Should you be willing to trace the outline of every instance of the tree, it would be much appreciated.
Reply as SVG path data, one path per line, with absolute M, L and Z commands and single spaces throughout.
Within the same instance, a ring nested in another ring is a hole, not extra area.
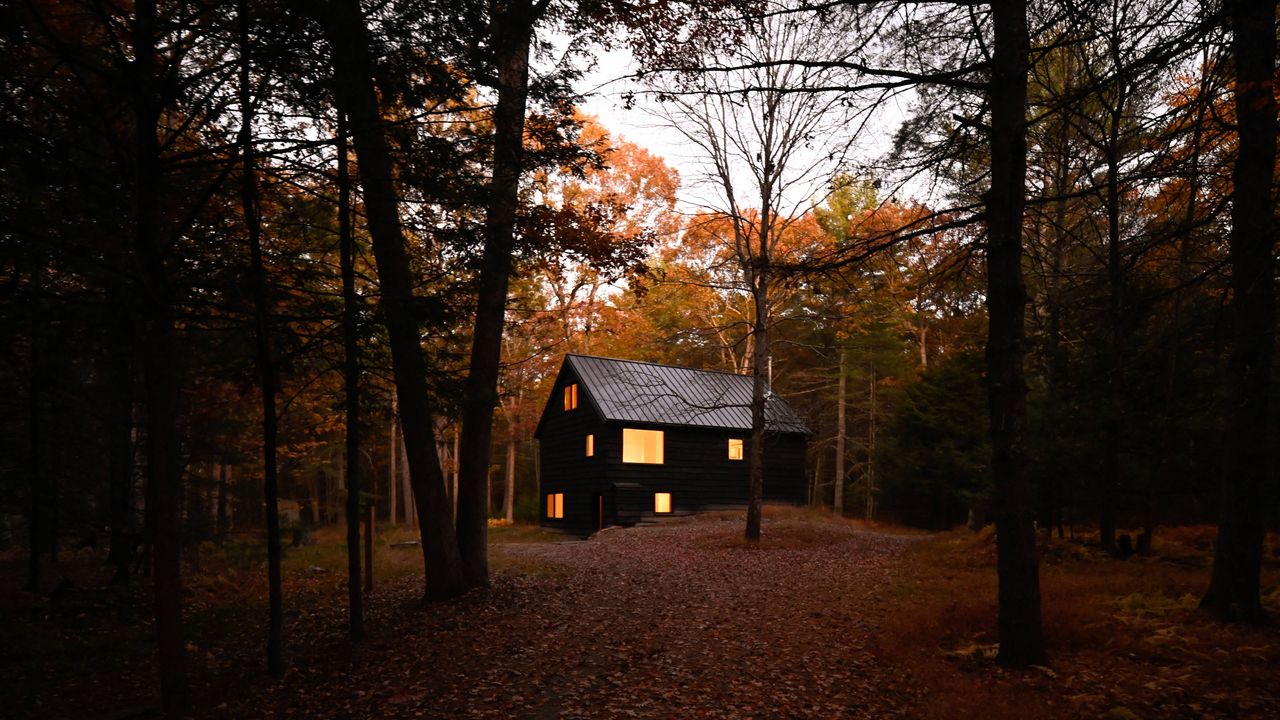
M 1275 334 L 1274 261 L 1276 242 L 1275 200 L 1272 190 L 1275 164 L 1277 105 L 1275 95 L 1276 31 L 1276 2 L 1229 2 L 1224 20 L 1230 23 L 1235 68 L 1234 107 L 1239 136 L 1233 172 L 1230 248 L 1233 327 L 1226 407 L 1226 441 L 1221 480 L 1221 513 L 1211 581 L 1200 605 L 1222 619 L 1238 616 L 1250 622 L 1262 622 L 1266 615 L 1260 600 L 1260 577 L 1269 484 L 1275 482 L 1268 472 L 1268 393 Z
M 351 186 L 345 121 L 339 114 L 337 141 L 338 216 L 343 305 L 342 312 L 345 457 L 346 507 L 350 633 L 353 640 L 361 640 L 363 636 L 363 605 L 360 570 L 360 519 L 361 497 L 360 445 L 361 439 L 360 414 L 360 373 L 358 313 L 359 298 L 355 285 L 355 245 L 351 219 Z
M 237 11 L 239 26 L 239 70 L 241 117 L 240 148 L 242 164 L 241 175 L 241 207 L 247 233 L 250 262 L 250 286 L 254 304 L 254 335 L 262 411 L 262 442 L 268 559 L 269 621 L 267 652 L 268 670 L 275 677 L 280 677 L 284 670 L 282 654 L 283 600 L 278 500 L 277 447 L 278 427 L 276 403 L 277 372 L 272 344 L 271 309 L 262 247 L 254 137 L 254 107 L 259 98 L 253 98 L 250 83 L 251 72 L 250 37 L 252 23 L 246 0 L 238 0 Z
M 470 584 L 488 585 L 487 534 L 489 496 L 488 475 L 508 288 L 511 274 L 520 178 L 524 168 L 524 129 L 529 80 L 529 54 L 535 26 L 548 3 L 529 0 L 495 0 L 490 3 L 489 36 L 497 78 L 497 99 L 493 114 L 494 136 L 493 166 L 485 228 L 483 257 L 478 282 L 472 346 L 463 404 L 458 479 L 458 542 Z
M 984 360 L 977 351 L 963 351 L 940 359 L 924 372 L 919 381 L 906 387 L 901 409 L 886 422 L 885 440 L 879 450 L 883 481 L 885 509 L 908 524 L 934 529 L 947 529 L 965 521 L 968 510 L 980 516 L 990 497 L 990 449 L 982 419 L 985 390 L 981 382 Z
M 786 16 L 750 18 L 744 30 L 744 43 L 731 54 L 708 56 L 708 70 L 685 85 L 665 90 L 667 123 L 696 149 L 708 168 L 706 182 L 715 194 L 707 202 L 724 218 L 729 230 L 720 240 L 730 249 L 741 276 L 741 285 L 751 299 L 752 432 L 750 437 L 748 505 L 745 535 L 748 540 L 759 540 L 763 494 L 765 425 L 771 316 L 777 263 L 793 259 L 776 257 L 785 231 L 803 215 L 795 211 L 798 194 L 807 202 L 816 183 L 824 182 L 841 163 L 852 139 L 837 132 L 850 118 L 840 95 L 820 90 L 831 81 L 832 72 L 808 72 L 796 60 L 824 57 L 834 52 L 840 37 L 823 26 L 811 26 Z M 828 138 L 827 153 L 810 153 L 808 149 L 818 137 Z
M 420 341 L 420 334 L 395 185 L 393 163 L 388 146 L 385 120 L 373 82 L 375 76 L 368 31 L 358 0 L 331 0 L 320 12 L 320 18 L 331 47 L 338 107 L 348 118 L 360 170 L 367 220 L 382 289 L 381 305 L 391 347 L 393 369 L 415 503 L 420 518 L 427 598 L 447 598 L 465 591 L 468 583 L 445 490 L 443 474 L 436 453 L 432 395 L 427 384 L 427 367 Z
M 1026 386 L 1024 376 L 1024 313 L 1026 297 L 1022 271 L 1026 159 L 1026 108 L 1029 44 L 1026 0 L 994 0 L 991 5 L 993 40 L 989 96 L 990 108 L 991 185 L 985 198 L 987 287 L 989 329 L 986 355 L 992 453 L 993 507 L 998 538 L 999 614 L 1000 661 L 1017 667 L 1045 662 L 1045 654 L 1041 625 L 1038 564 L 1026 454 Z

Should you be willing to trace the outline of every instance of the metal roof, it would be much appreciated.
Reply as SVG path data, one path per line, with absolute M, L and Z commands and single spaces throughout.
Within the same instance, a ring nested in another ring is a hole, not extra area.
M 619 359 L 570 354 L 564 360 L 586 389 L 588 398 L 605 420 L 743 430 L 751 430 L 751 404 L 753 380 L 750 376 Z M 809 433 L 809 429 L 782 398 L 770 392 L 766 398 L 766 429 L 772 432 Z

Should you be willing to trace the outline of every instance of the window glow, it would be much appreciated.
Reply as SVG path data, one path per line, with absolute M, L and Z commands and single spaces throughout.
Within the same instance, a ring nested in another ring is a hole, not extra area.
M 552 519 L 563 519 L 563 509 L 564 493 L 547 494 L 547 518 Z
M 585 453 L 586 457 L 593 457 L 594 453 L 594 435 L 589 433 L 586 437 L 586 446 Z
M 575 383 L 566 386 L 564 389 L 564 409 L 567 411 L 576 409 L 578 405 L 578 385 Z
M 655 513 L 671 513 L 672 499 L 671 493 L 655 493 L 654 497 L 655 505 Z
M 728 459 L 733 460 L 744 460 L 744 443 L 743 439 L 731 438 L 728 441 Z
M 662 464 L 664 460 L 664 438 L 663 431 L 623 428 L 623 462 L 631 463 Z

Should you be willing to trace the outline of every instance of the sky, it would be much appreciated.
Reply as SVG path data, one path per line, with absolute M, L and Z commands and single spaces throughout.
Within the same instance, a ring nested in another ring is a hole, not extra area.
M 665 159 L 667 164 L 678 171 L 684 184 L 697 174 L 698 163 L 687 147 L 671 129 L 664 127 L 650 113 L 650 105 L 644 93 L 637 93 L 637 104 L 628 110 L 624 105 L 623 96 L 627 91 L 639 90 L 639 85 L 626 79 L 634 70 L 635 63 L 628 50 L 611 50 L 597 54 L 597 67 L 583 78 L 580 87 L 587 95 L 586 101 L 579 106 L 584 113 L 596 116 L 612 136 L 619 137 L 636 144 Z
M 703 174 L 696 152 L 678 133 L 652 114 L 652 104 L 641 90 L 642 86 L 626 78 L 635 71 L 635 63 L 627 49 L 599 52 L 596 67 L 584 76 L 578 87 L 588 98 L 579 106 L 583 112 L 596 116 L 611 135 L 628 140 L 664 158 L 667 164 L 677 170 L 681 176 L 680 206 L 683 211 L 692 211 L 698 207 L 716 203 L 705 196 L 709 189 L 697 187 L 697 180 Z M 888 103 L 858 141 L 851 160 L 870 163 L 888 152 L 895 127 L 907 116 L 909 98 Z M 904 195 L 919 197 L 923 192 L 923 183 L 912 183 L 902 190 Z M 624 106 L 623 95 L 629 91 L 635 92 L 636 105 L 629 109 Z M 809 198 L 800 198 L 799 204 L 807 203 Z

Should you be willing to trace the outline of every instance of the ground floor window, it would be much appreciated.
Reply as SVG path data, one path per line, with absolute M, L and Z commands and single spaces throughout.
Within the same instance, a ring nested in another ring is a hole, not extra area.
M 664 438 L 663 431 L 623 428 L 623 463 L 664 464 Z
M 671 493 L 655 493 L 654 498 L 654 503 L 655 513 L 670 513 L 672 509 L 672 497 Z
M 547 494 L 547 512 L 546 517 L 549 519 L 563 519 L 564 493 Z

